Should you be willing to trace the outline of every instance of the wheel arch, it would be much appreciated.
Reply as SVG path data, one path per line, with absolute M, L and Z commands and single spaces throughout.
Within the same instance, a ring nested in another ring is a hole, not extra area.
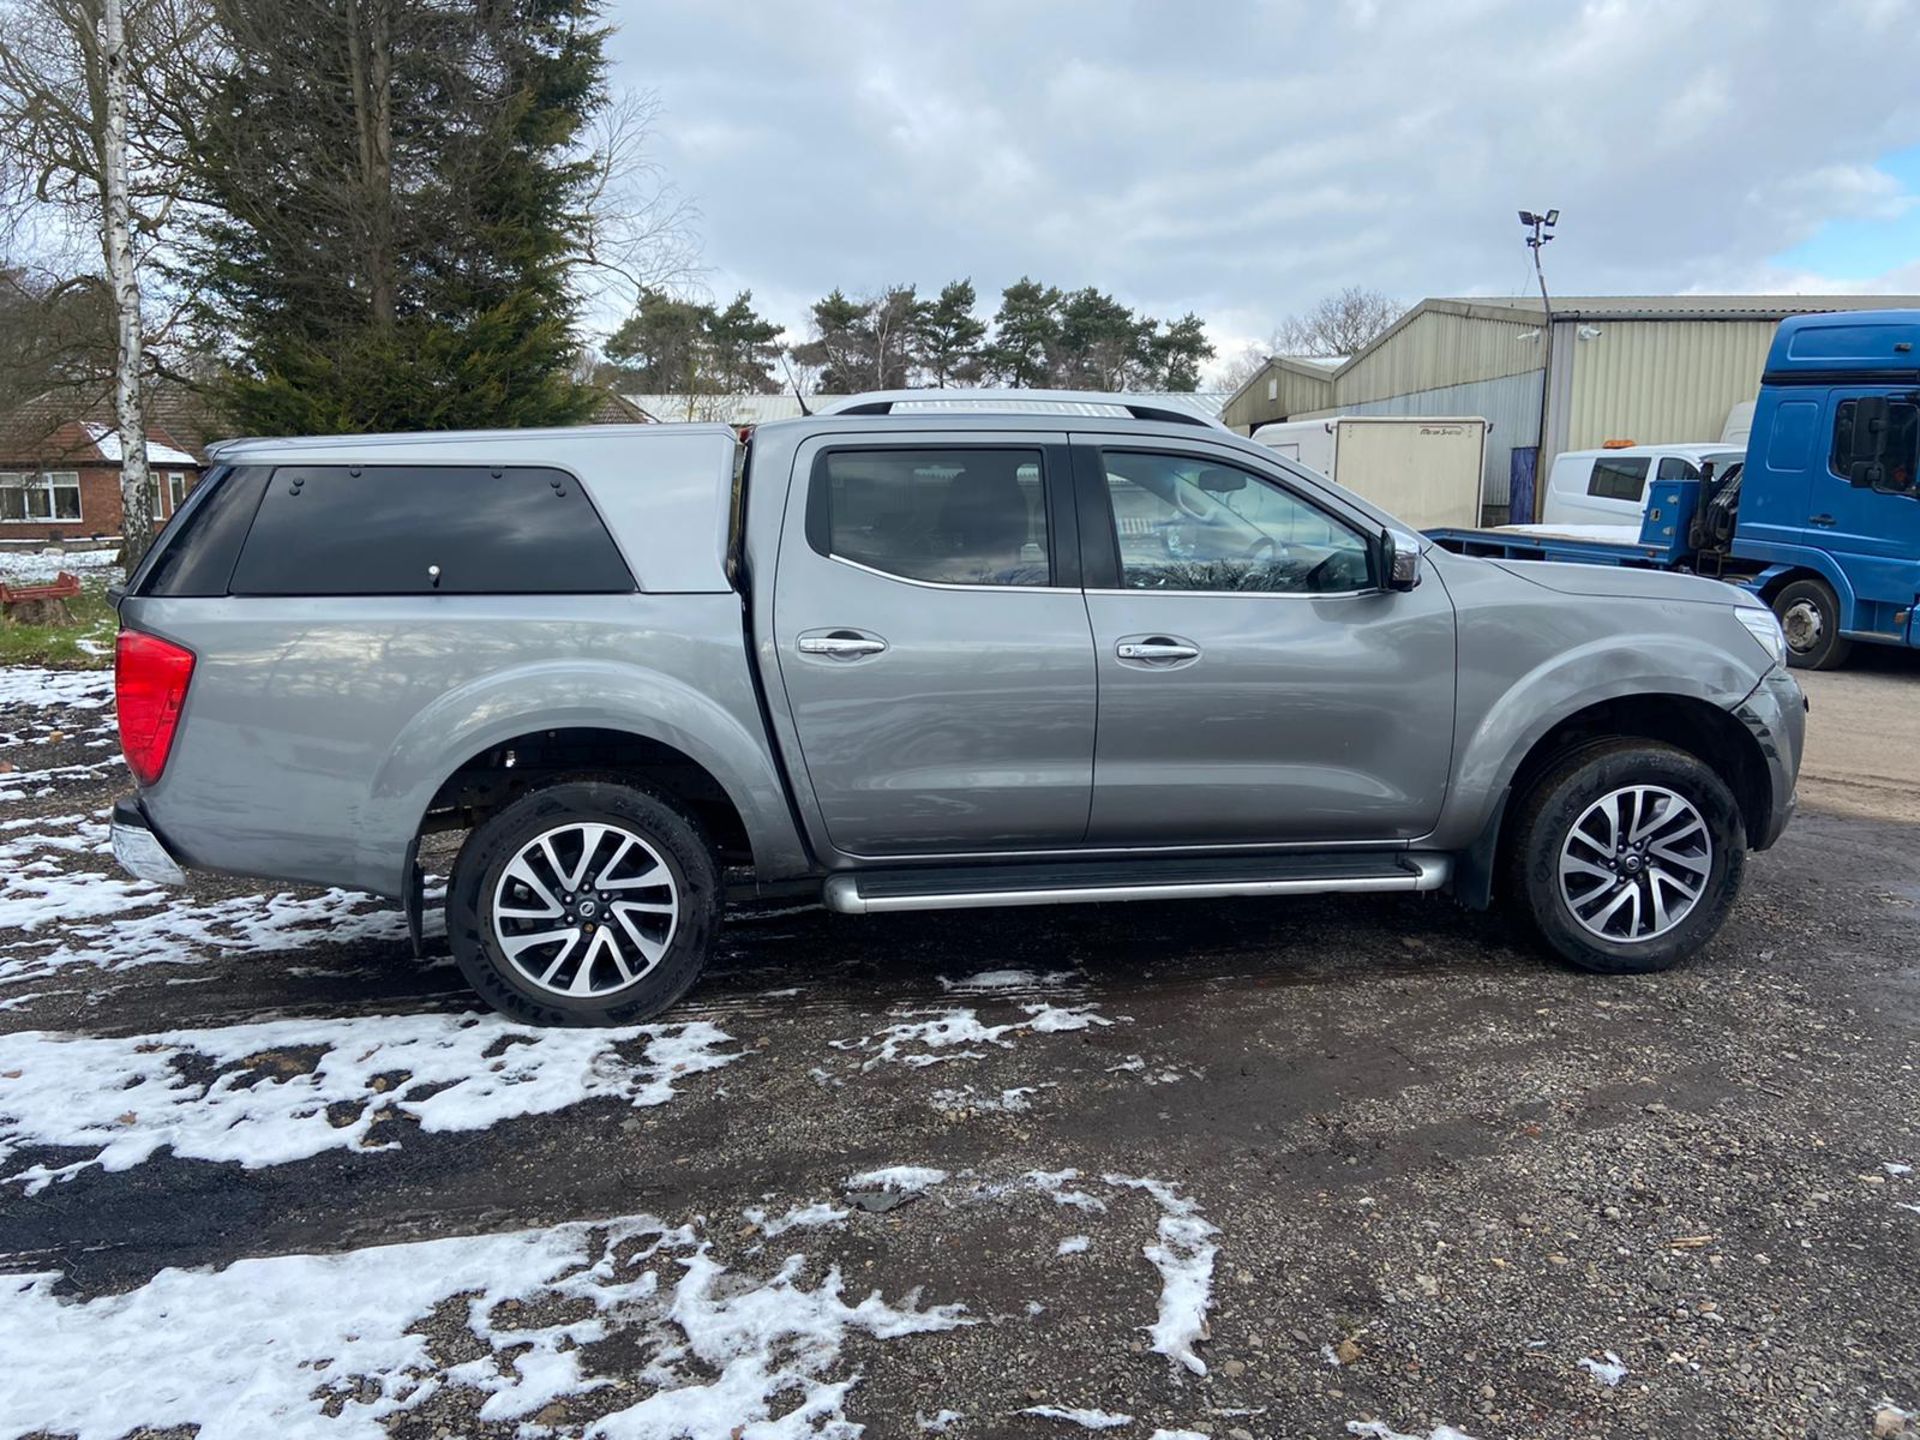
M 1733 794 L 1750 848 L 1759 848 L 1771 832 L 1774 798 L 1766 756 L 1757 737 L 1732 711 L 1706 698 L 1677 692 L 1639 692 L 1593 701 L 1561 717 L 1520 751 L 1506 775 L 1482 829 L 1466 849 L 1454 890 L 1463 903 L 1477 909 L 1490 905 L 1494 879 L 1505 862 L 1513 830 L 1508 821 L 1540 778 L 1577 751 L 1623 738 L 1665 743 L 1694 756 L 1718 775 Z

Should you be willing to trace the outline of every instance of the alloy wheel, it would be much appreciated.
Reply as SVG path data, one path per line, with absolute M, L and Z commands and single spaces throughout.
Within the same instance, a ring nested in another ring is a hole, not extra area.
M 679 894 L 672 873 L 660 854 L 639 834 L 618 825 L 596 822 L 573 822 L 547 830 L 522 846 L 501 874 L 492 895 L 491 924 L 499 949 L 524 980 L 543 991 L 573 998 L 603 996 L 635 985 L 656 967 L 671 944 L 679 918 Z
M 1570 829 L 1560 851 L 1558 870 L 1562 899 L 1577 922 L 1591 934 L 1616 943 L 1646 942 L 1669 932 L 1690 914 L 1704 895 L 1713 864 L 1713 840 L 1705 818 L 1691 802 L 1667 787 L 1643 785 L 1619 788 L 1589 805 Z

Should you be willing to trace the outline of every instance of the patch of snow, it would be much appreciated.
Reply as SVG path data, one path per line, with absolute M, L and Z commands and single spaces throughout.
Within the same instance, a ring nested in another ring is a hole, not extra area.
M 1042 1001 L 1020 1005 L 1026 1019 L 995 1024 L 983 1022 L 975 1009 L 957 1006 L 938 1011 L 912 1012 L 929 1018 L 904 1020 L 857 1039 L 830 1041 L 835 1049 L 873 1052 L 860 1067 L 866 1071 L 886 1062 L 921 1068 L 958 1059 L 981 1058 L 981 1046 L 1010 1048 L 1017 1033 L 1057 1033 L 1112 1025 L 1114 1021 L 1094 1013 L 1091 1006 L 1063 1008 Z
M 1107 1183 L 1146 1191 L 1161 1208 L 1157 1243 L 1143 1247 L 1143 1254 L 1161 1274 L 1162 1286 L 1158 1317 L 1149 1329 L 1155 1350 L 1201 1376 L 1208 1374 L 1206 1364 L 1193 1351 L 1194 1344 L 1209 1337 L 1206 1315 L 1210 1303 L 1213 1265 L 1218 1251 L 1211 1238 L 1220 1232 L 1201 1217 L 1194 1202 L 1179 1195 L 1172 1185 L 1159 1179 L 1108 1174 Z
M 1069 1183 L 1079 1180 L 1081 1174 L 1077 1169 L 1069 1168 L 1054 1172 L 1030 1171 L 1023 1177 L 1025 1182 L 1049 1195 L 1056 1203 L 1094 1212 L 1104 1212 L 1107 1208 L 1106 1201 L 1081 1189 L 1068 1189 Z
M 71 966 L 113 972 L 153 964 L 189 964 L 219 956 L 284 951 L 317 942 L 343 944 L 366 940 L 405 940 L 405 917 L 386 900 L 335 888 L 311 897 L 284 892 L 194 902 L 129 879 L 76 870 L 59 877 L 36 870 L 23 883 L 20 911 L 14 908 L 11 888 L 0 889 L 0 923 L 24 926 L 26 913 L 62 921 L 99 916 L 106 895 L 120 896 L 118 908 L 167 900 L 164 909 L 107 923 L 55 926 L 45 949 L 0 951 L 0 982 L 45 978 Z
M 1069 970 L 1041 972 L 1023 969 L 1001 969 L 980 972 L 954 980 L 941 976 L 938 981 L 946 993 L 974 994 L 1012 990 L 1065 988 L 1078 978 L 1076 972 Z
M 1060 1241 L 1056 1250 L 1056 1256 L 1064 1256 L 1082 1253 L 1088 1250 L 1090 1243 L 1090 1237 L 1083 1234 L 1068 1237 Z
M 1891 1177 L 1898 1178 L 1910 1175 L 1913 1170 L 1913 1166 L 1909 1164 L 1896 1162 L 1883 1162 L 1882 1168 Z
M 56 670 L 31 666 L 0 666 L 0 706 L 64 707 L 74 709 L 98 709 L 114 701 L 114 677 L 111 671 Z
M 977 1092 L 973 1086 L 936 1089 L 930 1097 L 930 1102 L 936 1109 L 976 1114 L 1025 1112 L 1031 1109 L 1030 1097 L 1041 1088 L 1052 1088 L 1050 1083 L 1046 1086 L 1027 1086 L 1004 1089 L 996 1096 Z
M 850 1211 L 823 1203 L 791 1208 L 782 1216 L 769 1218 L 765 1209 L 749 1208 L 743 1211 L 744 1218 L 757 1227 L 766 1238 L 773 1238 L 795 1228 L 815 1228 L 839 1224 L 849 1216 Z
M 1148 1440 L 1212 1440 L 1206 1433 L 1188 1429 L 1182 1429 L 1174 1430 L 1161 1428 L 1154 1431 Z
M 479 1131 L 513 1116 L 551 1113 L 593 1098 L 611 1097 L 639 1107 L 666 1103 L 679 1079 L 741 1058 L 717 1049 L 731 1038 L 707 1022 L 586 1030 L 542 1029 L 511 1024 L 497 1016 L 401 1015 L 352 1019 L 275 1021 L 110 1040 L 29 1031 L 0 1036 L 0 1165 L 26 1147 L 78 1147 L 95 1153 L 58 1169 L 35 1164 L 6 1179 L 25 1183 L 29 1194 L 92 1166 L 124 1171 L 168 1147 L 179 1157 L 261 1167 L 303 1159 L 333 1149 L 379 1149 L 368 1135 L 377 1121 L 402 1115 L 429 1132 Z M 622 1052 L 644 1046 L 638 1059 Z
M 122 460 L 122 438 L 117 428 L 89 421 L 84 427 L 90 439 L 105 461 L 116 464 Z M 200 462 L 187 452 L 161 442 L 149 439 L 145 442 L 149 465 L 198 467 Z
M 1095 1431 L 1119 1428 L 1134 1423 L 1131 1415 L 1089 1408 L 1065 1407 L 1044 1404 L 1027 1407 L 1017 1413 L 1074 1424 Z
M 1348 1421 L 1345 1427 L 1351 1435 L 1370 1437 L 1374 1440 L 1475 1440 L 1472 1436 L 1449 1425 L 1443 1424 L 1436 1425 L 1425 1437 L 1404 1434 L 1393 1430 L 1382 1421 Z
M 906 1165 L 900 1165 L 864 1172 L 848 1177 L 845 1183 L 848 1189 L 874 1190 L 923 1191 L 949 1179 L 949 1172 L 937 1168 Z
M 118 549 L 63 550 L 51 548 L 35 551 L 0 550 L 0 580 L 28 584 L 54 580 L 61 571 L 84 575 L 88 572 L 117 571 Z
M 944 1433 L 960 1423 L 964 1417 L 959 1412 L 943 1408 L 931 1416 L 916 1411 L 916 1424 L 920 1430 L 932 1433 Z
M 1328 1366 L 1336 1368 L 1340 1367 L 1343 1363 L 1338 1353 L 1329 1342 L 1321 1347 L 1321 1357 Z
M 1895 1202 L 1898 1208 L 1920 1214 L 1920 1204 L 1904 1202 Z
M 0 1346 L 35 1359 L 0 1391 L 0 1433 L 52 1431 L 86 1440 L 112 1440 L 136 1428 L 197 1426 L 200 1440 L 254 1440 L 261 1435 L 386 1440 L 386 1421 L 455 1386 L 488 1391 L 479 1418 L 495 1424 L 524 1420 L 559 1397 L 603 1388 L 610 1380 L 587 1372 L 582 1348 L 629 1328 L 651 1343 L 647 1367 L 633 1377 L 650 1395 L 593 1423 L 590 1434 L 608 1440 L 718 1439 L 737 1434 L 852 1434 L 841 1403 L 858 1378 L 826 1379 L 853 1332 L 884 1340 L 971 1324 L 960 1306 L 921 1307 L 915 1294 L 889 1305 L 877 1291 L 848 1306 L 836 1268 L 810 1289 L 800 1281 L 805 1257 L 796 1255 L 768 1279 L 727 1275 L 692 1230 L 643 1218 L 377 1247 L 332 1255 L 299 1255 L 243 1260 L 219 1270 L 165 1270 L 139 1289 L 78 1304 L 56 1297 L 52 1273 L 0 1278 Z M 441 1372 L 422 1322 L 438 1305 L 465 1296 L 465 1323 L 485 1354 Z M 525 1329 L 495 1315 L 506 1301 L 565 1304 L 579 1318 Z
M 1603 1360 L 1585 1356 L 1577 1362 L 1579 1368 L 1587 1370 L 1598 1383 L 1609 1388 L 1616 1387 L 1630 1371 L 1617 1354 L 1611 1351 L 1605 1351 Z

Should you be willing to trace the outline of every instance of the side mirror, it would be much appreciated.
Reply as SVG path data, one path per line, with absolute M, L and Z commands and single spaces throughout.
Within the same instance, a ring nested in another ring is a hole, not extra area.
M 1416 588 L 1420 581 L 1420 553 L 1417 539 L 1410 536 L 1397 537 L 1393 531 L 1383 527 L 1378 540 L 1379 562 L 1383 588 L 1389 591 L 1408 592 Z
M 1887 477 L 1884 462 L 1889 441 L 1891 412 L 1888 400 L 1880 395 L 1856 398 L 1852 403 L 1853 417 L 1850 439 L 1849 483 L 1856 488 L 1877 488 L 1886 485 Z

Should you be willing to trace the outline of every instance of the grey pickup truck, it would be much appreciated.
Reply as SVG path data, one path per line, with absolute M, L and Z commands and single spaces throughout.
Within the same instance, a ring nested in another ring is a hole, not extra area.
M 1805 711 L 1770 611 L 1720 582 L 1648 571 L 1487 561 L 1444 553 L 1341 487 L 1170 402 L 1081 394 L 901 392 L 857 397 L 750 434 L 699 424 L 230 442 L 124 589 L 116 676 L 123 749 L 139 789 L 114 808 L 114 851 L 131 873 L 172 883 L 190 869 L 357 888 L 398 899 L 419 936 L 423 836 L 465 831 L 445 900 L 450 943 L 467 978 L 491 1005 L 531 1023 L 614 1024 L 651 1017 L 688 991 L 713 948 L 726 894 L 809 892 L 840 913 L 1329 892 L 1445 891 L 1472 908 L 1500 898 L 1561 958 L 1595 972 L 1652 972 L 1699 950 L 1725 921 L 1749 852 L 1772 844 L 1792 814 Z

